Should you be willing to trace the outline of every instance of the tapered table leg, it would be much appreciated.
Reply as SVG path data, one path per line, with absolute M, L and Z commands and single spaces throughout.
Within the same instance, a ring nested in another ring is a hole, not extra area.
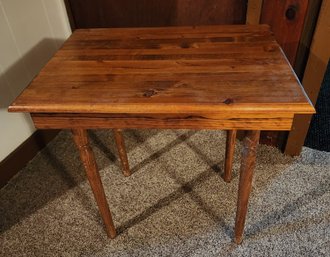
M 106 228 L 107 235 L 113 239 L 116 235 L 116 231 L 113 223 L 112 218 L 106 198 L 97 166 L 93 153 L 88 141 L 87 131 L 82 129 L 73 129 L 72 132 L 74 141 L 77 146 L 79 150 L 80 156 L 85 168 L 87 176 L 95 198 L 100 211 L 100 213 L 105 224 Z
M 229 182 L 231 181 L 232 175 L 233 156 L 234 156 L 235 145 L 237 130 L 227 130 L 226 146 L 225 159 L 225 164 L 224 175 L 223 177 L 224 181 Z
M 252 181 L 255 164 L 256 156 L 256 150 L 260 135 L 260 131 L 247 131 L 246 135 L 243 141 L 242 157 L 240 170 L 240 174 L 238 194 L 237 209 L 235 227 L 235 241 L 238 245 L 242 242 L 243 236 L 244 226 L 247 212 L 249 196 L 251 191 Z
M 122 166 L 122 169 L 124 176 L 130 176 L 131 174 L 128 161 L 125 145 L 124 139 L 123 137 L 122 130 L 120 129 L 113 129 L 114 134 L 117 147 L 118 151 Z

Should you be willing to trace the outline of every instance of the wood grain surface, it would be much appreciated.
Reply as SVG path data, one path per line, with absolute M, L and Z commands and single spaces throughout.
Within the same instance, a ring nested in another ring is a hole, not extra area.
M 313 113 L 314 109 L 298 81 L 282 51 L 266 25 L 238 25 L 236 26 L 215 26 L 185 27 L 76 30 L 38 75 L 9 108 L 10 111 L 31 113 L 35 125 L 39 128 L 67 128 L 71 129 L 109 236 L 113 238 L 116 234 L 94 157 L 88 142 L 86 128 L 162 128 L 221 129 L 233 130 L 240 129 L 248 130 L 243 147 L 235 231 L 235 242 L 241 243 L 255 160 L 255 150 L 261 130 L 290 130 L 294 114 Z M 122 160 L 128 164 L 121 134 L 115 133 Z M 231 151 L 227 157 L 232 156 L 234 138 L 232 133 Z
M 232 169 L 234 158 L 235 144 L 237 132 L 237 130 L 227 130 L 226 144 L 225 159 L 224 172 L 223 177 L 224 181 L 228 182 L 229 183 L 231 181 L 232 177 Z
M 72 133 L 74 141 L 79 151 L 81 159 L 84 165 L 87 177 L 93 192 L 96 201 L 99 208 L 100 213 L 106 228 L 106 230 L 108 237 L 112 238 L 116 237 L 116 231 L 113 222 L 111 214 L 106 197 L 98 169 L 93 152 L 90 146 L 88 138 L 87 131 L 82 129 L 73 129 Z
M 267 25 L 244 25 L 228 26 L 215 26 L 111 29 L 90 29 L 76 30 L 28 87 L 14 102 L 9 108 L 9 111 L 36 113 L 117 114 L 185 114 L 192 117 L 211 114 L 222 120 L 246 118 L 264 114 L 270 119 L 285 120 L 297 113 L 313 113 L 314 110 Z M 268 125 L 258 129 L 269 129 Z M 291 129 L 284 125 L 281 129 Z
M 263 1 L 260 23 L 269 25 L 274 34 L 276 40 L 283 50 L 291 65 L 295 68 L 296 73 L 297 71 L 296 59 L 302 56 L 297 53 L 298 49 L 301 45 L 301 40 L 304 23 L 306 27 L 305 19 L 307 11 L 307 6 L 310 2 L 314 2 L 315 0 L 311 1 L 305 0 L 283 0 L 279 1 Z M 260 143 L 275 146 L 283 150 L 288 133 L 275 131 L 262 131 L 260 139 Z
M 292 66 L 294 66 L 297 52 L 298 49 L 307 9 L 308 4 L 308 0 L 284 0 L 280 1 L 263 1 L 262 14 L 260 20 L 261 23 L 270 25 L 273 32 L 278 43 L 280 44 Z
M 256 158 L 256 151 L 260 136 L 260 131 L 257 130 L 253 131 L 247 131 L 243 143 L 241 162 L 239 184 L 237 206 L 235 225 L 235 241 L 238 245 L 242 242 L 243 238 L 243 234 L 246 217 L 248 206 L 249 197 L 252 187 L 252 182 L 255 164 Z
M 115 128 L 113 129 L 129 128 L 133 129 L 140 128 L 176 129 L 258 129 L 258 128 L 278 130 L 290 130 L 292 124 L 293 116 L 289 113 L 279 114 L 278 116 L 266 113 L 260 114 L 250 114 L 248 113 L 234 116 L 229 113 L 226 114 L 222 113 L 214 115 L 193 113 L 189 114 L 163 114 L 159 113 L 151 114 L 120 114 L 116 115 L 110 114 L 83 114 L 69 113 L 63 114 L 41 113 L 31 114 L 36 127 L 41 129 L 54 128 L 65 128 L 69 129 L 74 128 L 98 129 Z
M 66 0 L 67 4 L 67 8 L 72 14 L 72 24 L 74 28 L 127 27 L 144 27 L 167 26 L 198 25 L 241 24 L 245 23 L 246 7 L 246 0 L 153 0 L 86 0 L 82 1 L 70 0 Z
M 128 159 L 126 150 L 124 137 L 121 129 L 114 129 L 113 131 L 118 152 L 119 157 L 121 161 L 122 170 L 125 177 L 126 175 L 127 177 L 131 175 L 131 171 L 130 171 Z

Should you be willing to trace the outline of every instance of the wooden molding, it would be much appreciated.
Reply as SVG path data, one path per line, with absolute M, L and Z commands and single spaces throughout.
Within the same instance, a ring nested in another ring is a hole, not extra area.
M 188 26 L 197 25 L 241 24 L 246 21 L 246 0 L 197 0 L 189 1 L 173 0 L 169 1 L 161 0 L 142 0 L 138 1 L 126 0 L 110 0 L 104 1 L 86 0 L 82 1 L 70 0 L 65 0 L 67 10 L 71 12 L 72 19 L 70 20 L 71 26 L 76 29 L 89 28 L 140 27 Z
M 280 45 L 292 66 L 294 65 L 300 40 L 307 11 L 308 0 L 303 0 L 299 1 L 293 0 L 285 0 L 281 1 L 263 1 L 261 8 L 261 12 L 260 23 L 270 25 L 276 39 Z M 278 131 L 263 131 L 261 134 L 260 143 L 275 146 L 281 149 L 284 149 L 285 141 L 287 136 L 286 132 L 279 133 Z
M 246 24 L 259 24 L 261 15 L 263 0 L 249 0 L 248 2 L 246 18 Z
M 305 18 L 307 11 L 308 1 L 306 0 L 301 1 L 289 0 L 283 1 L 265 1 L 262 7 L 262 12 L 260 20 L 261 23 L 270 25 L 275 37 L 277 41 L 281 46 L 283 50 L 291 64 L 293 66 L 295 62 L 297 50 L 299 45 Z
M 307 13 L 306 14 L 303 30 L 301 35 L 300 42 L 298 48 L 295 62 L 293 67 L 299 79 L 302 80 L 308 59 L 308 56 L 316 26 L 317 20 L 322 2 L 322 0 L 315 0 L 311 1 L 308 1 Z
M 8 156 L 0 162 L 0 188 L 4 186 L 9 180 L 23 168 L 25 167 L 28 162 L 34 158 L 37 153 L 41 150 L 58 134 L 59 130 L 37 130 L 15 150 Z
M 330 38 L 330 0 L 323 0 L 316 28 L 312 42 L 311 48 L 302 83 L 306 92 L 313 104 L 315 104 L 324 76 L 330 56 L 330 49 L 328 45 Z M 311 118 L 311 115 L 299 115 L 294 119 L 293 128 L 288 137 L 285 153 L 293 156 L 300 154 L 305 138 L 307 134 Z

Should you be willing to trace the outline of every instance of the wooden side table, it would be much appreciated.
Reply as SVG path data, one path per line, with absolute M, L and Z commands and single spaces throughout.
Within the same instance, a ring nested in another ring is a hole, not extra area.
M 95 29 L 76 30 L 33 81 L 11 105 L 9 111 L 30 113 L 36 127 L 42 129 L 71 129 L 102 217 L 106 227 L 107 234 L 112 238 L 116 236 L 115 230 L 94 157 L 87 138 L 87 129 L 111 128 L 116 129 L 132 128 L 205 129 L 246 130 L 242 153 L 235 230 L 235 242 L 241 243 L 256 157 L 256 151 L 260 130 L 291 130 L 293 115 L 314 113 L 314 109 L 277 43 L 266 25 L 235 25 L 229 26 L 174 27 L 159 28 Z

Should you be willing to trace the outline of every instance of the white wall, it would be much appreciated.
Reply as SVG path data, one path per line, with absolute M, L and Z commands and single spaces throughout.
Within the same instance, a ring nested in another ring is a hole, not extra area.
M 0 161 L 6 157 L 31 135 L 35 129 L 28 114 L 12 113 L 8 113 L 7 108 L 17 95 L 24 89 L 63 42 L 71 33 L 67 16 L 63 0 L 0 0 Z

